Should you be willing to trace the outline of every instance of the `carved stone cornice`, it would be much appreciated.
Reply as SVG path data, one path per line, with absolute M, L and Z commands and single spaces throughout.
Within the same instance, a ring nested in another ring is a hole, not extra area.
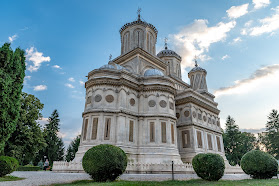
M 217 130 L 215 129 L 209 128 L 205 126 L 199 125 L 192 123 L 193 124 L 189 124 L 185 125 L 185 124 L 180 125 L 182 124 L 177 125 L 177 128 L 181 128 L 186 127 L 193 126 L 193 127 L 205 130 L 215 133 L 221 134 L 222 136 L 222 133 L 221 128 Z
M 93 79 L 89 79 L 85 84 L 85 87 L 86 89 L 91 87 L 94 86 L 107 85 L 116 87 L 125 86 L 139 92 L 157 91 L 168 92 L 174 95 L 176 91 L 174 87 L 168 85 L 160 84 L 150 84 L 146 85 L 143 83 L 138 83 L 132 82 L 124 78 L 114 79 L 106 77 L 102 77 L 104 78 Z
M 217 108 L 210 105 L 192 96 L 186 96 L 188 97 L 184 97 L 176 100 L 176 106 L 177 106 L 188 103 L 193 103 L 199 106 L 212 112 L 213 112 L 213 113 L 218 115 L 220 112 L 221 111 L 217 109 Z
M 92 113 L 103 113 L 120 114 L 125 114 L 136 117 L 140 117 L 144 118 L 149 117 L 160 117 L 167 118 L 175 120 L 177 119 L 176 117 L 168 114 L 169 115 L 165 114 L 143 114 L 127 111 L 129 110 L 122 110 L 124 109 L 117 110 L 113 110 L 109 109 L 111 110 L 101 109 L 93 109 L 95 110 L 84 111 L 82 114 L 83 118 L 84 116 L 84 115 Z

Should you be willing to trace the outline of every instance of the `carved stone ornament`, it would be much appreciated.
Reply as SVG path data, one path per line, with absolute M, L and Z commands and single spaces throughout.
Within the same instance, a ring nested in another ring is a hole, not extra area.
M 176 114 L 177 119 L 179 119 L 180 115 L 181 114 L 177 113 Z
M 102 96 L 98 94 L 98 95 L 95 96 L 95 102 L 100 102 L 102 100 Z
M 159 103 L 159 105 L 163 108 L 165 108 L 167 106 L 167 102 L 163 100 L 162 99 Z
M 150 100 L 149 103 L 148 101 L 149 107 L 155 107 L 156 103 L 154 100 Z
M 206 118 L 207 120 L 206 116 L 203 116 L 204 123 L 205 121 L 206 123 Z
M 169 106 L 171 110 L 174 110 L 174 103 L 172 102 L 171 101 Z
M 135 105 L 135 99 L 131 98 L 130 101 L 130 105 L 133 106 Z
M 217 126 L 220 127 L 220 121 L 217 121 Z
M 115 93 L 119 93 L 119 90 L 117 89 L 115 89 Z
M 129 92 L 128 90 L 127 95 L 130 95 L 130 91 Z
M 196 118 L 196 112 L 194 110 L 193 115 L 193 117 Z
M 107 95 L 106 97 L 106 101 L 109 103 L 113 102 L 114 101 L 114 97 L 111 95 Z
M 202 120 L 202 116 L 199 112 L 198 117 L 199 118 L 197 119 Z
M 92 96 L 88 96 L 86 102 L 88 104 L 92 103 L 91 102 L 91 100 Z
M 188 110 L 184 112 L 184 116 L 187 117 L 191 116 L 190 115 L 190 112 Z

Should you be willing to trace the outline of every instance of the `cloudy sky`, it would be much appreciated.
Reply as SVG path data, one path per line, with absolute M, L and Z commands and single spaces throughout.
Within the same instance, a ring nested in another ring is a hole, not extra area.
M 81 127 L 85 93 L 84 84 L 88 72 L 107 63 L 111 53 L 114 59 L 120 54 L 120 39 L 119 30 L 125 23 L 133 21 L 137 18 L 136 12 L 139 6 L 142 10 L 142 18 L 146 21 L 153 24 L 158 30 L 157 53 L 164 48 L 164 38 L 168 37 L 169 48 L 174 50 L 182 56 L 183 78 L 188 83 L 187 73 L 193 66 L 193 59 L 196 54 L 199 59 L 199 65 L 208 71 L 207 81 L 210 92 L 215 94 L 221 113 L 222 127 L 227 116 L 232 115 L 241 129 L 259 129 L 265 126 L 268 113 L 273 109 L 279 109 L 279 53 L 278 49 L 279 37 L 279 0 L 189 0 L 173 1 L 154 0 L 116 1 L 112 0 L 96 1 L 37 1 L 2 1 L 0 8 L 1 25 L 0 34 L 0 44 L 10 42 L 13 49 L 20 47 L 26 51 L 27 69 L 23 91 L 36 95 L 45 106 L 43 111 L 44 121 L 48 118 L 54 109 L 58 109 L 61 120 L 61 135 L 67 145 L 80 131 Z

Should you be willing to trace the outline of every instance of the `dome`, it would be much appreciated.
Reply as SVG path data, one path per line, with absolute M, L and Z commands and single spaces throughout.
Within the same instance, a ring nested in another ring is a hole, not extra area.
M 167 49 L 167 47 L 164 48 L 166 49 L 161 51 L 157 54 L 158 55 L 156 56 L 160 58 L 165 56 L 170 57 L 175 57 L 179 59 L 181 62 L 182 57 L 181 59 L 181 56 L 180 56 L 175 52 L 171 50 Z
M 192 69 L 191 70 L 188 74 L 191 74 L 189 73 L 200 71 L 198 72 L 203 72 L 207 73 L 208 72 L 204 69 L 198 66 L 196 59 L 195 62 L 195 67 Z
M 149 69 L 145 71 L 144 76 L 144 77 L 153 76 L 164 76 L 163 72 L 157 69 Z
M 121 33 L 128 27 L 135 25 L 142 25 L 146 27 L 148 27 L 152 29 L 153 29 L 156 34 L 156 36 L 158 32 L 156 28 L 151 24 L 141 20 L 139 16 L 139 18 L 137 20 L 129 23 L 127 23 L 124 25 L 123 25 L 119 31 Z
M 108 63 L 110 64 L 104 65 L 98 69 L 110 69 L 121 70 L 125 70 L 130 72 L 128 69 L 120 65 L 116 64 L 112 62 Z
M 99 68 L 100 69 L 114 69 L 116 68 L 112 65 L 108 64 L 106 65 L 104 65 Z

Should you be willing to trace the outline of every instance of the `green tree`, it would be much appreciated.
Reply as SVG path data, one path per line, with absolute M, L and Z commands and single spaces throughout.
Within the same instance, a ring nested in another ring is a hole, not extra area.
M 78 135 L 75 139 L 74 138 L 69 146 L 68 146 L 65 158 L 67 162 L 68 162 L 72 161 L 75 157 L 75 155 L 78 150 L 79 145 L 80 143 L 80 139 L 81 135 Z
M 42 117 L 41 112 L 44 106 L 40 101 L 40 100 L 33 95 L 22 92 L 20 100 L 21 104 L 20 111 L 20 116 L 17 123 L 16 128 L 7 142 L 5 148 L 5 155 L 15 157 L 19 162 L 21 164 L 27 164 L 34 160 L 36 153 L 44 147 L 46 146 L 41 127 L 41 125 L 36 121 Z
M 6 141 L 8 140 L 10 136 L 15 130 L 17 121 L 19 117 L 20 103 L 20 97 L 23 86 L 23 82 L 25 75 L 25 61 L 24 50 L 17 48 L 14 52 L 11 48 L 9 43 L 5 43 L 0 49 L 0 154 L 4 154 L 4 149 Z
M 273 109 L 270 114 L 269 114 L 267 123 L 266 124 L 266 128 L 267 134 L 264 136 L 262 136 L 262 142 L 265 146 L 268 153 L 272 155 L 277 159 L 279 159 L 279 114 L 277 110 Z
M 255 148 L 256 140 L 256 139 L 253 134 L 245 132 L 241 133 L 239 129 L 238 125 L 235 124 L 235 120 L 230 116 L 229 115 L 226 121 L 226 128 L 224 133 L 223 134 L 224 146 L 225 154 L 227 159 L 231 165 L 236 165 L 236 164 L 240 165 L 240 162 L 243 155 L 247 152 Z
M 53 161 L 58 161 L 63 160 L 64 156 L 64 145 L 62 139 L 58 137 L 58 133 L 60 128 L 59 122 L 60 122 L 58 111 L 55 109 L 49 118 L 49 124 L 48 122 L 45 126 L 44 133 L 45 140 L 47 145 L 45 149 L 43 154 L 47 156 L 48 160 L 49 160 L 51 165 L 53 164 Z

